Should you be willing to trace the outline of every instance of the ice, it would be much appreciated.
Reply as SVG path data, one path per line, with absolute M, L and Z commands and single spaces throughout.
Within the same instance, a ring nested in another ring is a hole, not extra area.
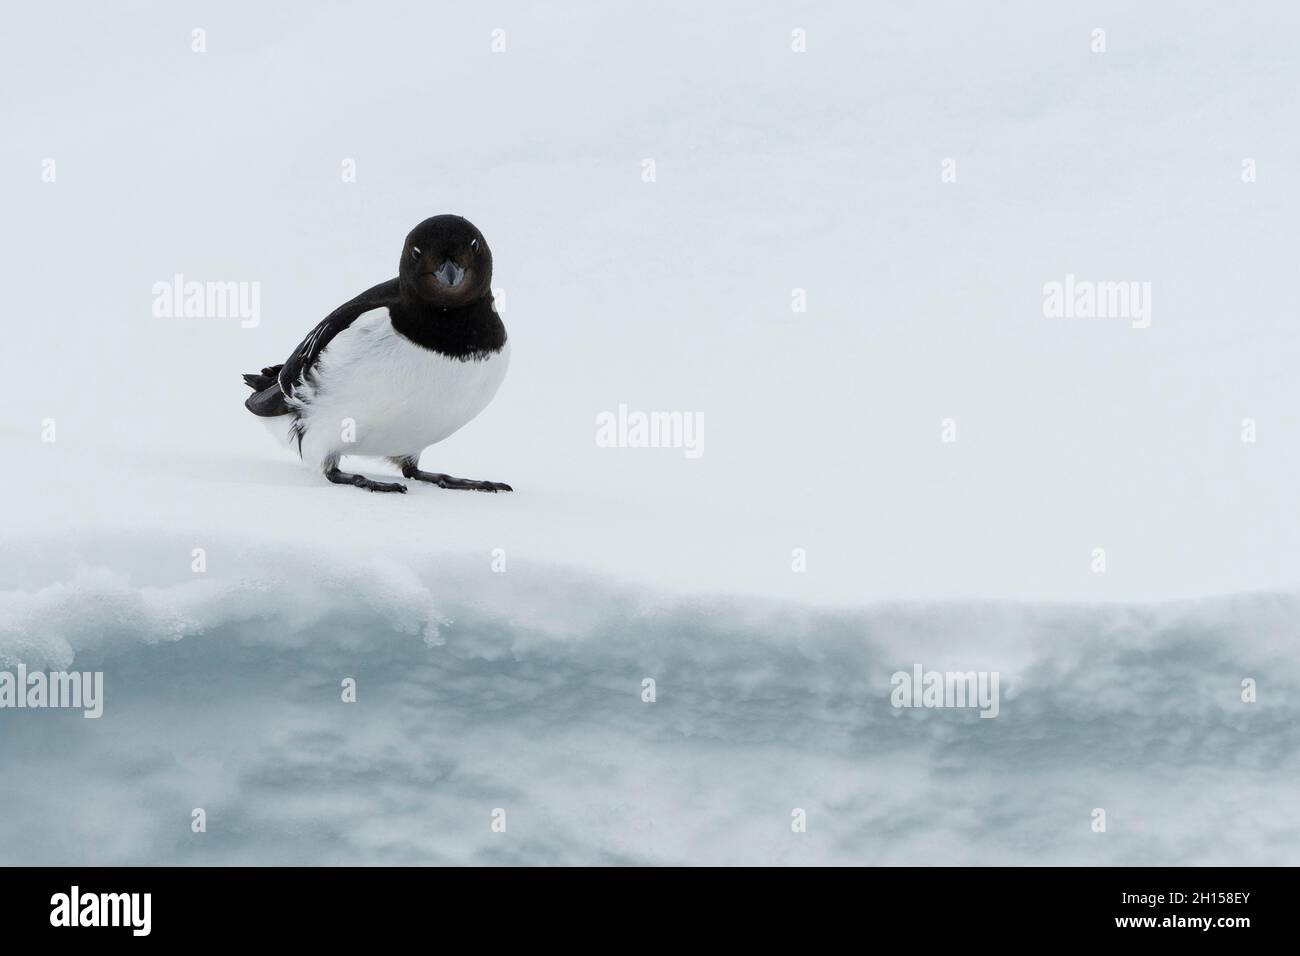
M 48 568 L 49 584 L 7 595 L 0 607 L 0 661 L 104 672 L 104 716 L 85 722 L 77 712 L 6 711 L 0 853 L 5 863 L 488 863 L 1058 863 L 1166 864 L 1290 860 L 1296 733 L 1295 596 L 1267 595 L 1150 607 L 917 602 L 846 611 L 740 599 L 667 598 L 581 574 L 525 565 L 495 575 L 444 560 L 344 564 L 298 548 L 255 549 L 214 540 L 206 574 L 157 574 L 142 550 L 185 547 L 180 538 L 87 539 L 78 554 Z M 929 667 L 999 671 L 1003 698 L 997 719 L 983 721 L 974 710 L 897 710 L 890 705 L 890 675 L 918 661 Z M 1091 833 L 1088 814 L 1099 805 L 1111 816 L 1107 834 Z M 1259 681 L 1259 703 L 1242 703 L 1241 678 Z M 808 833 L 790 832 L 793 809 L 808 813 Z M 194 807 L 207 813 L 207 832 L 189 832 Z M 493 810 L 506 810 L 506 833 L 490 831 Z M 343 702 L 344 679 L 356 681 L 356 703 Z M 643 700 L 643 680 L 654 680 L 655 701 Z

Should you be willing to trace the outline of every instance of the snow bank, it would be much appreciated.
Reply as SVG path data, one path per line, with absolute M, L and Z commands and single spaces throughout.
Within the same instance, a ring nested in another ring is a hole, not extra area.
M 348 562 L 307 551 L 215 541 L 204 573 L 193 573 L 186 541 L 118 538 L 78 542 L 23 541 L 0 561 L 3 579 L 19 585 L 0 594 L 0 666 L 104 671 L 105 715 L 94 722 L 65 711 L 3 711 L 3 863 L 393 862 L 1060 863 L 1296 862 L 1290 807 L 1296 772 L 1298 666 L 1287 650 L 1300 598 L 1276 594 L 1148 607 L 958 603 L 819 610 L 746 600 L 668 598 L 561 569 L 519 565 L 497 574 L 481 556 L 431 555 L 421 562 Z M 924 669 L 1000 672 L 1002 700 L 996 720 L 969 709 L 895 709 L 890 702 L 892 673 Z M 1241 702 L 1242 679 L 1258 681 L 1258 703 Z M 1093 808 L 1107 809 L 1108 832 L 1091 832 Z M 194 807 L 207 813 L 207 832 L 190 832 Z M 794 809 L 807 812 L 808 832 L 791 832 Z M 356 680 L 356 703 L 342 702 L 344 678 Z M 506 833 L 490 830 L 495 809 L 506 810 Z M 655 702 L 643 701 L 643 680 L 654 680 Z

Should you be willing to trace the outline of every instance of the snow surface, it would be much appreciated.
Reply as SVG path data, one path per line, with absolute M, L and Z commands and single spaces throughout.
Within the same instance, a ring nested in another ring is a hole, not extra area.
M 9 12 L 0 46 L 0 190 L 6 315 L 0 361 L 0 664 L 105 670 L 106 716 L 0 710 L 0 862 L 896 862 L 1296 863 L 1296 718 L 1297 402 L 1292 261 L 1300 236 L 1300 131 L 1294 121 L 1300 10 L 1289 4 L 1004 4 L 672 3 L 635 7 L 568 0 L 560 4 L 153 4 L 125 11 L 56 2 Z M 481 418 L 424 456 L 424 468 L 512 483 L 514 495 L 461 494 L 417 485 L 400 498 L 329 485 L 278 450 L 244 409 L 240 374 L 283 360 L 312 325 L 347 297 L 394 274 L 403 235 L 438 211 L 468 215 L 491 241 L 514 357 L 503 390 Z M 888 707 L 888 674 L 914 664 L 1004 673 L 1000 717 Z M 1042 286 L 1065 277 L 1152 282 L 1152 326 L 1043 318 Z M 618 407 L 703 414 L 705 454 L 596 447 L 595 418 Z M 261 320 L 154 318 L 152 286 L 175 276 L 261 283 Z M 508 836 L 488 831 L 491 808 L 509 810 Z M 809 833 L 790 833 L 790 808 L 809 810 Z M 343 676 L 360 683 L 355 706 L 338 701 Z M 1239 701 L 1245 677 L 1260 680 L 1259 704 Z M 1091 833 L 1089 811 L 1109 810 L 1110 832 Z M 208 834 L 189 832 L 196 806 L 210 811 Z M 808 313 L 791 313 L 791 289 L 807 289 Z M 790 52 L 793 28 L 808 30 L 808 53 Z M 640 702 L 642 678 L 658 681 L 657 703 Z M 942 419 L 957 421 L 958 442 L 939 442 Z M 1107 53 L 1088 50 L 1096 26 L 1107 29 Z M 958 182 L 939 181 L 944 158 L 957 159 Z M 190 52 L 193 28 L 207 30 L 207 53 Z M 1244 157 L 1258 161 L 1258 182 L 1240 181 Z M 792 549 L 806 549 L 808 572 L 791 573 Z M 1095 547 L 1107 549 L 1107 574 L 1090 571 Z
M 0 772 L 0 854 L 6 863 L 814 863 L 947 864 L 1065 862 L 1112 864 L 1294 862 L 1297 690 L 1293 631 L 1300 603 L 1294 596 L 1179 603 L 1158 608 L 910 603 L 837 611 L 750 600 L 663 599 L 592 578 L 523 565 L 496 575 L 449 571 L 443 561 L 337 563 L 297 547 L 263 551 L 215 541 L 207 575 L 194 576 L 168 557 L 186 542 L 154 535 L 83 540 L 75 555 L 6 562 L 2 571 L 21 587 L 0 599 L 0 659 L 105 672 L 105 715 L 91 721 L 72 711 L 8 711 Z M 928 669 L 999 670 L 1003 696 L 996 720 L 969 710 L 897 710 L 890 705 L 890 675 L 919 661 Z M 1258 705 L 1241 703 L 1239 677 L 1255 675 L 1263 689 Z M 1092 808 L 1107 809 L 1108 833 L 1090 831 Z M 207 811 L 207 833 L 189 832 L 193 807 Z M 792 809 L 807 811 L 808 832 L 791 833 Z M 342 678 L 357 681 L 357 703 L 341 702 Z M 489 829 L 495 808 L 506 810 L 506 833 Z M 655 679 L 656 701 L 643 703 L 641 681 Z

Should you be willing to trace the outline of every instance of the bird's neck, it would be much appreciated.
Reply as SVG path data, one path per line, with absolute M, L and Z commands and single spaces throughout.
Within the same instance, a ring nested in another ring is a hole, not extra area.
M 389 308 L 392 324 L 397 332 L 418 346 L 454 358 L 465 360 L 483 358 L 500 350 L 506 342 L 506 331 L 495 309 L 491 294 L 469 304 L 452 308 L 444 308 L 404 297 Z

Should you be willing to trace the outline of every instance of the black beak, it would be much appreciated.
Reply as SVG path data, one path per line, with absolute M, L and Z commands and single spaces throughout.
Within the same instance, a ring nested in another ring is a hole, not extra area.
M 432 275 L 443 285 L 455 288 L 462 280 L 465 273 L 463 268 L 448 259 L 443 261 L 437 270 L 433 271 Z

